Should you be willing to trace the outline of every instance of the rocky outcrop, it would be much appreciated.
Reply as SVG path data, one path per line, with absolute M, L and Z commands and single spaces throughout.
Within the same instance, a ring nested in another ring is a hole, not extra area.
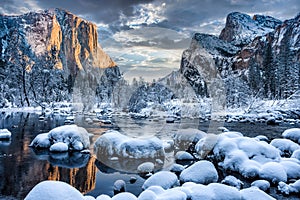
M 32 12 L 18 16 L 0 16 L 0 65 L 3 66 L 0 70 L 3 75 L 13 71 L 19 76 L 17 80 L 12 81 L 13 77 L 8 76 L 4 77 L 0 77 L 1 81 L 9 88 L 14 88 L 19 91 L 10 95 L 5 88 L 2 87 L 2 94 L 5 93 L 0 99 L 4 99 L 17 105 L 29 105 L 38 102 L 49 101 L 71 100 L 74 85 L 78 86 L 78 82 L 84 87 L 91 86 L 94 91 L 103 79 L 102 76 L 106 74 L 106 70 L 110 68 L 115 68 L 116 76 L 120 75 L 118 68 L 111 58 L 104 52 L 98 42 L 98 35 L 96 25 L 81 18 L 67 11 L 59 9 L 53 9 L 36 12 Z M 53 99 L 55 96 L 61 96 L 61 98 Z M 50 76 L 52 80 L 45 81 Z M 51 90 L 53 94 L 46 92 Z
M 295 92 L 300 89 L 300 75 L 299 58 L 300 40 L 299 35 L 300 31 L 299 19 L 299 15 L 293 19 L 282 22 L 269 16 L 255 15 L 252 20 L 248 15 L 236 12 L 228 15 L 226 25 L 219 37 L 200 33 L 196 33 L 193 38 L 189 48 L 183 52 L 181 64 L 179 71 L 187 80 L 194 90 L 197 95 L 201 97 L 212 97 L 221 98 L 215 94 L 225 92 L 223 95 L 226 99 L 226 104 L 232 106 L 239 106 L 247 104 L 253 96 L 259 96 L 263 98 L 287 98 Z
M 264 35 L 272 31 L 279 25 L 283 22 L 270 16 L 256 15 L 252 18 L 248 15 L 243 13 L 235 12 L 228 14 L 226 21 L 226 24 L 219 37 L 222 40 L 232 43 L 233 45 L 242 46 L 251 42 L 255 37 Z

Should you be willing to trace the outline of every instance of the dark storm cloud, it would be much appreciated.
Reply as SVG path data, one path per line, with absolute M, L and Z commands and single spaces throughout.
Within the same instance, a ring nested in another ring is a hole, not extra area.
M 161 26 L 168 28 L 172 28 L 178 30 L 185 28 L 190 28 L 195 27 L 195 28 L 205 22 L 216 20 L 220 21 L 226 18 L 227 14 L 231 12 L 236 11 L 242 12 L 250 14 L 258 13 L 268 15 L 272 15 L 276 18 L 285 19 L 294 17 L 300 9 L 300 5 L 299 0 L 233 0 L 206 0 L 202 1 L 194 0 L 186 0 L 176 1 L 168 0 L 163 2 L 167 3 L 166 4 L 166 9 L 165 13 L 166 21 L 161 22 Z M 206 31 L 210 32 L 209 27 Z
M 133 6 L 137 4 L 144 3 L 148 3 L 153 1 L 151 0 L 52 0 L 50 1 L 46 0 L 42 0 L 38 2 L 38 6 L 39 5 L 43 8 L 52 8 L 57 7 L 67 9 L 72 12 L 78 15 L 83 15 L 89 20 L 96 22 L 111 23 L 119 19 L 119 16 L 121 13 L 127 16 L 133 16 Z

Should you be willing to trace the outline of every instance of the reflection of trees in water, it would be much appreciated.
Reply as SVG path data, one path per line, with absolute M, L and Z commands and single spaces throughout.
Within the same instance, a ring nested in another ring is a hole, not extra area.
M 54 166 L 47 161 L 47 159 L 37 159 L 38 156 L 28 146 L 35 136 L 39 133 L 48 131 L 55 126 L 62 125 L 54 119 L 46 122 L 38 120 L 38 115 L 34 114 L 20 113 L 13 113 L 9 115 L 0 113 L 0 128 L 8 128 L 12 133 L 11 143 L 7 145 L 0 144 L 0 198 L 13 197 L 19 199 L 23 199 L 35 185 L 44 180 L 58 180 L 66 182 L 77 188 L 81 192 L 85 193 L 91 190 L 95 187 L 96 175 L 96 169 L 93 158 L 87 158 L 86 165 L 78 165 L 71 168 Z

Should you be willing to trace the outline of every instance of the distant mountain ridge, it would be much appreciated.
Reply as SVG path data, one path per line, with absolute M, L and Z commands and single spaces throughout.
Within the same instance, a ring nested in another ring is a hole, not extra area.
M 101 92 L 101 81 L 105 80 L 111 82 L 102 76 L 106 76 L 107 73 L 112 74 L 108 77 L 114 77 L 112 82 L 115 82 L 120 75 L 119 69 L 114 62 L 102 49 L 98 42 L 98 35 L 96 25 L 81 18 L 67 11 L 60 9 L 52 9 L 36 12 L 32 12 L 18 16 L 0 16 L 0 71 L 1 75 L 0 78 L 3 85 L 1 89 L 2 95 L 0 98 L 0 102 L 8 101 L 18 106 L 33 105 L 43 102 L 70 100 L 74 94 L 73 87 L 85 87 L 90 86 L 94 92 L 98 92 L 98 100 L 103 100 L 104 97 L 99 96 Z M 77 97 L 84 94 L 78 89 Z M 17 79 L 10 74 L 13 72 L 18 76 Z M 50 79 L 45 82 L 45 78 Z

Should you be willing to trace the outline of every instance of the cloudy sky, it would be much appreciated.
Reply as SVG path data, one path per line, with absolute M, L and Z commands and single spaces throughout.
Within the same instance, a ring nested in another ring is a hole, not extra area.
M 20 14 L 41 9 L 58 8 L 62 8 L 93 22 L 98 25 L 99 41 L 104 50 L 112 57 L 124 73 L 125 78 L 130 79 L 137 77 L 142 76 L 149 80 L 154 78 L 161 77 L 179 68 L 182 51 L 188 47 L 192 36 L 196 32 L 200 32 L 218 35 L 224 26 L 227 14 L 234 11 L 244 12 L 250 15 L 257 14 L 263 14 L 272 16 L 282 20 L 291 18 L 297 15 L 300 9 L 300 4 L 299 0 L 197 0 L 50 0 L 0 0 L 0 14 Z

